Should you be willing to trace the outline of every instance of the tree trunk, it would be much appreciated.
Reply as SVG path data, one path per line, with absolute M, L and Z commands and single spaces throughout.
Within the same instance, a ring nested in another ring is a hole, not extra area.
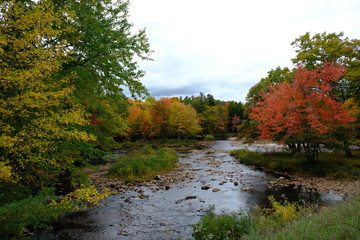
M 306 158 L 308 163 L 310 164 L 314 164 L 319 161 L 319 144 L 308 144 L 304 143 L 302 144 L 304 149 Z
M 343 140 L 345 154 L 346 158 L 347 156 L 348 158 L 353 157 L 350 147 L 350 145 L 348 141 L 346 135 Z

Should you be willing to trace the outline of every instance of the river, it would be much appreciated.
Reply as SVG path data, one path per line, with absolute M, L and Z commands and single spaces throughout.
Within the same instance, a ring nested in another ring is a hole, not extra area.
M 228 213 L 241 210 L 247 211 L 256 206 L 264 206 L 268 204 L 268 196 L 273 195 L 277 200 L 285 199 L 292 201 L 301 200 L 323 202 L 327 204 L 332 204 L 343 199 L 337 194 L 310 191 L 300 186 L 286 185 L 286 179 L 280 176 L 253 169 L 237 162 L 228 152 L 233 149 L 244 148 L 263 151 L 268 150 L 282 150 L 279 146 L 266 144 L 249 146 L 236 144 L 232 141 L 216 141 L 205 149 L 195 149 L 187 153 L 179 153 L 179 161 L 184 167 L 181 172 L 191 176 L 183 181 L 175 182 L 165 188 L 158 188 L 158 192 L 149 186 L 140 186 L 121 194 L 111 195 L 100 204 L 85 210 L 73 213 L 55 223 L 52 231 L 43 231 L 35 235 L 36 239 L 57 240 L 63 239 L 76 240 L 84 239 L 89 240 L 134 239 L 190 239 L 192 232 L 192 225 L 197 223 L 211 206 L 215 206 L 216 212 L 221 213 Z M 279 177 L 284 180 L 285 184 L 273 185 L 268 183 L 278 181 Z

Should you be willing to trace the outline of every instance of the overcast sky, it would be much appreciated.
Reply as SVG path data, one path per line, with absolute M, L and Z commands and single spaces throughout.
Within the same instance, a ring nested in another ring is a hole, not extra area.
M 151 57 L 155 61 L 145 62 L 140 62 L 140 68 L 146 71 L 146 76 L 141 80 L 153 97 L 197 96 L 200 92 L 212 94 L 216 99 L 226 100 L 245 101 L 248 90 L 262 78 L 267 76 L 268 71 L 277 67 L 293 67 L 291 60 L 296 54 L 290 43 L 304 33 L 342 32 L 351 39 L 360 39 L 360 0 L 304 0 L 300 1 L 286 0 L 154 0 L 130 0 L 130 20 L 136 29 L 146 28 L 151 48 L 154 52 Z

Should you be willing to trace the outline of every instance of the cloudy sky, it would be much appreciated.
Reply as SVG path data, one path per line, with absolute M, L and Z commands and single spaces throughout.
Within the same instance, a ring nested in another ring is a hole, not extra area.
M 250 87 L 266 76 L 268 71 L 277 67 L 292 67 L 291 60 L 296 54 L 290 43 L 296 38 L 308 32 L 314 33 L 331 32 L 344 32 L 346 37 L 360 39 L 360 0 L 304 0 L 300 1 L 286 0 L 154 0 L 130 0 L 130 20 L 134 25 L 135 30 L 145 28 L 153 53 L 151 62 L 141 62 L 140 67 L 148 73 L 142 80 L 152 96 L 157 97 L 186 96 L 197 95 L 201 92 L 206 94 L 211 93 L 216 99 L 227 100 L 244 101 Z

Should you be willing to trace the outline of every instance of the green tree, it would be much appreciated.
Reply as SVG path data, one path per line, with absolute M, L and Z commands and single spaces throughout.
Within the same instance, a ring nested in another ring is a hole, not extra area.
M 293 72 L 288 68 L 287 67 L 283 68 L 278 67 L 275 69 L 273 69 L 268 72 L 268 76 L 264 78 L 261 79 L 257 84 L 250 88 L 246 98 L 248 104 L 253 105 L 257 102 L 262 100 L 261 93 L 261 92 L 265 92 L 269 91 L 270 86 L 273 86 L 283 82 L 290 82 L 293 76 Z
M 67 41 L 67 46 L 71 51 L 71 60 L 62 65 L 61 76 L 69 76 L 75 73 L 78 77 L 73 82 L 75 95 L 78 102 L 82 104 L 88 112 L 95 115 L 102 123 L 100 127 L 103 132 L 115 136 L 123 136 L 127 129 L 125 121 L 127 114 L 127 96 L 125 96 L 124 89 L 128 89 L 133 97 L 148 95 L 147 90 L 140 81 L 146 72 L 139 69 L 137 60 L 148 60 L 151 52 L 144 30 L 140 30 L 135 33 L 132 29 L 133 25 L 128 20 L 129 1 L 95 0 L 65 1 L 53 0 L 58 11 L 62 13 L 63 25 L 72 29 L 73 31 L 62 34 L 60 38 Z
M 345 39 L 343 32 L 339 33 L 319 33 L 312 36 L 307 31 L 307 33 L 294 40 L 291 44 L 296 50 L 297 55 L 292 60 L 294 64 L 300 64 L 309 69 L 314 69 L 324 64 L 324 62 L 335 62 L 343 65 L 347 67 L 347 73 L 341 78 L 339 82 L 334 83 L 333 90 L 343 103 L 347 98 L 356 97 L 358 100 L 360 96 L 360 41 L 356 39 L 351 40 L 346 37 Z
M 234 131 L 237 130 L 237 127 L 241 122 L 244 118 L 244 105 L 240 102 L 230 101 L 232 102 L 227 102 L 226 107 L 227 105 L 228 113 L 228 130 L 232 132 L 236 132 Z

